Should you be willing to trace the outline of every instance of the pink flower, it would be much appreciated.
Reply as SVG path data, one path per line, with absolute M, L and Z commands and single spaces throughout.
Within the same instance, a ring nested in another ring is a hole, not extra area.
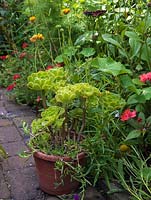
M 39 102 L 41 101 L 41 97 L 39 96 L 37 96 L 36 102 L 40 103 Z
M 48 66 L 47 66 L 46 70 L 50 70 L 50 69 L 54 68 L 54 67 L 50 65 Z
M 6 89 L 8 91 L 9 91 L 13 90 L 16 85 L 16 82 L 14 82 L 14 83 L 9 85 Z
M 24 42 L 22 44 L 22 48 L 24 49 L 28 47 L 29 46 L 28 43 Z
M 125 110 L 122 114 L 120 118 L 121 121 L 126 121 L 132 118 L 136 117 L 136 110 L 130 111 L 130 109 L 129 108 Z
M 20 59 L 22 59 L 26 57 L 27 53 L 26 52 L 22 52 L 19 56 Z
M 21 77 L 20 74 L 16 74 L 13 76 L 13 80 L 19 79 Z
M 139 77 L 141 82 L 146 83 L 146 81 L 150 81 L 151 83 L 151 72 L 148 72 L 148 73 L 140 75 Z

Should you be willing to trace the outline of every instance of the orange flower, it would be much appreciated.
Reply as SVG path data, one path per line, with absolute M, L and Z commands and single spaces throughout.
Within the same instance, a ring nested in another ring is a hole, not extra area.
M 35 16 L 31 16 L 29 19 L 30 22 L 34 22 L 36 19 L 36 17 Z
M 37 39 L 42 40 L 44 39 L 44 36 L 42 34 L 38 33 L 37 35 Z
M 35 42 L 38 40 L 44 40 L 44 36 L 41 34 L 40 33 L 33 35 L 30 39 L 30 41 L 34 43 Z
M 68 14 L 70 11 L 70 9 L 68 8 L 66 8 L 61 11 L 65 14 Z

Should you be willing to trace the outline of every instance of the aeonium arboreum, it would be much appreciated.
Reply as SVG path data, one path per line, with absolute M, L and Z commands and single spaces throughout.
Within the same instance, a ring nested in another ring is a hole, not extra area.
M 87 126 L 87 118 L 89 110 L 99 105 L 99 100 L 101 96 L 101 92 L 97 88 L 93 86 L 88 83 L 81 83 L 69 84 L 67 80 L 67 74 L 63 68 L 56 68 L 46 71 L 42 71 L 35 73 L 31 74 L 28 78 L 28 86 L 30 89 L 37 90 L 41 91 L 43 101 L 44 109 L 41 113 L 41 117 L 32 121 L 31 128 L 31 135 L 29 143 L 30 147 L 35 150 L 39 150 L 47 154 L 51 154 L 57 151 L 58 154 L 65 154 L 71 152 L 71 147 L 77 154 L 81 149 L 80 145 L 82 137 L 81 135 L 84 131 Z M 47 99 L 48 94 L 50 98 L 52 99 Z

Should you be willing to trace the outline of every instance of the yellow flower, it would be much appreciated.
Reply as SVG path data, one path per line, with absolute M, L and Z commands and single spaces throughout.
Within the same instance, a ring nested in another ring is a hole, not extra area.
M 121 152 L 125 152 L 129 151 L 130 148 L 128 148 L 130 147 L 125 144 L 122 144 L 122 146 L 121 144 L 119 148 Z
M 38 33 L 37 35 L 37 39 L 42 40 L 44 39 L 44 36 L 42 34 Z
M 38 40 L 44 40 L 44 36 L 41 34 L 40 33 L 33 35 L 30 39 L 30 41 L 34 43 L 35 42 Z
M 33 35 L 30 39 L 31 42 L 36 42 L 37 39 L 37 35 Z
M 66 8 L 61 11 L 65 14 L 68 14 L 70 11 L 70 9 L 68 8 Z
M 30 22 L 34 22 L 36 19 L 36 17 L 35 16 L 31 16 L 29 19 Z

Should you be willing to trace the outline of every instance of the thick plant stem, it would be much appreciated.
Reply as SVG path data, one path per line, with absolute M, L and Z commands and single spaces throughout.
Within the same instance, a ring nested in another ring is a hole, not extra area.
M 42 98 L 42 104 L 44 109 L 48 108 L 47 107 L 46 100 L 45 91 L 43 90 L 41 94 Z
M 86 120 L 86 100 L 87 99 L 83 98 L 83 110 L 82 119 L 82 123 L 81 128 L 78 135 L 78 142 L 80 139 L 80 135 L 84 129 L 85 128 Z

